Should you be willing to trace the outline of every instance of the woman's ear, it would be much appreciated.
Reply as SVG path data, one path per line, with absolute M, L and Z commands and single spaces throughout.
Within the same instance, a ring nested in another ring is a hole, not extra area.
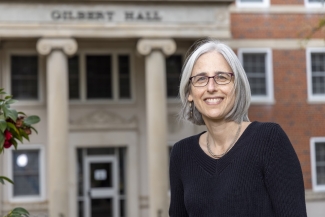
M 190 93 L 188 96 L 188 101 L 192 102 L 193 100 L 193 98 Z

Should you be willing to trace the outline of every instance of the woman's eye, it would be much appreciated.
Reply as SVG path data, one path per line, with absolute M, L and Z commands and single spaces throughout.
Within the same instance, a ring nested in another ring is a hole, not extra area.
M 197 76 L 197 81 L 205 81 L 206 79 L 207 78 L 203 76 L 199 76 L 198 78 Z

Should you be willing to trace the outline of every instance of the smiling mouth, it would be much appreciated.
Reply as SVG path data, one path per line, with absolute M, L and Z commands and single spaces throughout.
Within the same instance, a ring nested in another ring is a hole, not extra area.
M 209 104 L 218 104 L 224 99 L 222 98 L 206 98 L 208 99 L 203 100 Z

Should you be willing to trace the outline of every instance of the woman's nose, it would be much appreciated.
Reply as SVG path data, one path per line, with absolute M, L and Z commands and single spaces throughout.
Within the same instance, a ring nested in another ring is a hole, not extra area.
M 214 79 L 213 77 L 210 77 L 208 81 L 207 88 L 208 91 L 214 91 L 216 88 L 217 84 Z

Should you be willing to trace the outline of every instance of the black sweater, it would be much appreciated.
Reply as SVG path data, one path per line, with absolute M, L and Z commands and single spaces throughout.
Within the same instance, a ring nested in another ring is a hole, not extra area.
M 253 122 L 247 128 L 230 151 L 224 156 L 217 160 L 210 157 L 202 150 L 199 144 L 199 138 L 202 133 L 182 140 L 176 143 L 172 149 L 170 161 L 170 171 L 171 201 L 169 211 L 171 217 L 247 217 L 307 217 L 306 210 L 303 178 L 299 160 L 286 134 L 278 124 Z

